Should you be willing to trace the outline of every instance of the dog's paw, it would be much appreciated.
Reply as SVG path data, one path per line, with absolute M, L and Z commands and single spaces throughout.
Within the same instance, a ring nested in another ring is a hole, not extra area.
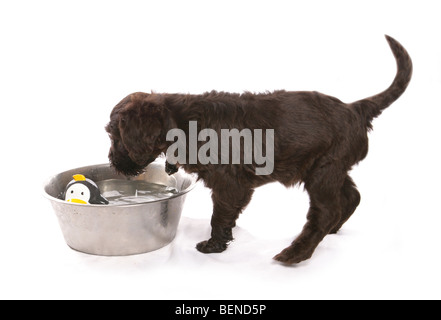
M 168 175 L 171 175 L 177 172 L 178 171 L 178 167 L 176 165 L 170 164 L 170 163 L 166 161 L 165 166 L 165 170 Z
M 197 250 L 203 253 L 219 253 L 225 251 L 227 248 L 227 243 L 223 242 L 215 241 L 212 239 L 208 239 L 210 240 L 203 241 L 197 244 L 196 247 Z
M 272 258 L 275 260 L 288 265 L 299 263 L 310 258 L 312 256 L 313 252 L 314 251 L 306 250 L 299 250 L 294 246 L 290 246 L 285 249 L 275 256 Z

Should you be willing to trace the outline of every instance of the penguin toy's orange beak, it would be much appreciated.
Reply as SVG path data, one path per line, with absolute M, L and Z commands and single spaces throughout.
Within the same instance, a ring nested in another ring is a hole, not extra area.
M 87 202 L 83 200 L 79 199 L 72 198 L 74 199 L 68 199 L 67 202 L 82 204 L 87 204 Z

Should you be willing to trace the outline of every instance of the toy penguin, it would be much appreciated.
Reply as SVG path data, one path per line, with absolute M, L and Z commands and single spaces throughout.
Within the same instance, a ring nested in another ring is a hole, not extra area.
M 93 181 L 80 174 L 73 175 L 74 180 L 70 181 L 66 187 L 64 194 L 64 200 L 68 202 L 74 203 L 87 204 L 107 204 L 110 202 L 102 196 L 98 187 Z

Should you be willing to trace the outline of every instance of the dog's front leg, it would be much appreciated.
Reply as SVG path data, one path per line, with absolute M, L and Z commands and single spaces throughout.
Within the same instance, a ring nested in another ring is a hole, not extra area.
M 196 245 L 197 250 L 203 253 L 218 253 L 222 252 L 226 250 L 229 242 L 233 240 L 232 232 L 232 228 L 235 226 L 235 219 L 231 219 L 234 221 L 233 223 L 227 223 L 231 226 L 224 226 L 218 221 L 217 214 L 213 213 L 211 224 L 212 228 L 211 237 L 209 240 L 203 241 Z
M 213 208 L 213 213 L 211 221 L 212 230 L 210 239 L 197 244 L 196 249 L 203 253 L 217 253 L 222 252 L 227 249 L 228 243 L 233 240 L 232 229 L 236 224 L 236 219 L 251 199 L 253 193 L 253 189 L 244 188 L 240 186 L 231 185 L 228 187 L 222 188 L 216 188 L 212 190 Z

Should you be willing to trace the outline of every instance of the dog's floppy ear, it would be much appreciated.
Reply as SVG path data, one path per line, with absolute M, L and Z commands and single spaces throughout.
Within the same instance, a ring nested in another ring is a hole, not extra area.
M 128 152 L 130 158 L 136 163 L 140 165 L 144 165 L 160 154 L 158 141 L 162 131 L 164 116 L 166 112 L 162 98 L 149 95 L 141 99 L 132 99 L 131 103 L 126 106 L 119 114 L 119 129 L 122 141 Z

